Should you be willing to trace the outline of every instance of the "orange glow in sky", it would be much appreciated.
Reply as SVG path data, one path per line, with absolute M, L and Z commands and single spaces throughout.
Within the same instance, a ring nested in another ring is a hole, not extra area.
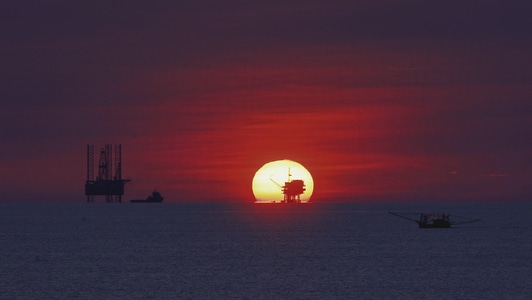
M 310 170 L 318 188 L 312 192 L 312 201 L 438 201 L 532 199 L 532 141 L 532 70 L 532 29 L 526 0 L 479 7 L 474 2 L 429 1 L 420 6 L 396 1 L 270 2 L 247 2 L 243 5 L 221 5 L 214 0 L 204 4 L 181 5 L 179 1 L 138 5 L 104 5 L 104 1 L 89 2 L 62 1 L 52 6 L 32 0 L 13 3 L 1 22 L 7 30 L 0 41 L 3 72 L 0 79 L 0 138 L 4 146 L 0 148 L 0 188 L 3 198 L 12 201 L 54 200 L 82 201 L 86 173 L 85 145 L 122 144 L 122 176 L 132 180 L 126 186 L 125 200 L 143 198 L 155 188 L 163 194 L 166 202 L 189 201 L 256 201 L 250 185 L 259 165 L 282 158 L 292 158 Z M 86 20 L 100 20 L 89 27 Z

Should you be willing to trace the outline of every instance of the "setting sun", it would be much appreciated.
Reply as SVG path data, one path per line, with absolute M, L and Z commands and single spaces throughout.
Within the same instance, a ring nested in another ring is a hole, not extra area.
M 303 166 L 297 162 L 285 159 L 271 162 L 265 164 L 256 172 L 252 182 L 252 189 L 257 203 L 288 202 L 298 202 L 305 203 L 309 202 L 314 188 L 314 183 L 310 172 Z

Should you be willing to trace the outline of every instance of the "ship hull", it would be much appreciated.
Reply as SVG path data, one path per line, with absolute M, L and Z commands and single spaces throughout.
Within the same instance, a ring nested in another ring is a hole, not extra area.
M 130 200 L 131 203 L 161 203 L 162 201 L 163 200 L 158 201 L 154 201 L 142 200 L 138 199 L 140 200 Z
M 132 203 L 160 203 L 162 202 L 164 198 L 162 197 L 160 193 L 155 190 L 152 194 L 145 199 L 135 199 L 129 201 Z
M 418 222 L 419 228 L 449 228 L 451 227 L 451 223 L 447 221 L 443 220 L 432 220 L 434 221 L 430 223 Z

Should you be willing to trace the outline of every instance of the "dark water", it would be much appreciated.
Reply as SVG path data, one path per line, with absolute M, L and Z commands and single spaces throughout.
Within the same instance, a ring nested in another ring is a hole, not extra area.
M 269 205 L 222 203 L 176 204 L 5 204 L 0 204 L 0 298 L 5 299 L 46 298 L 118 299 L 410 299 L 532 299 L 532 204 L 456 204 L 434 205 L 404 204 L 349 204 Z M 389 215 L 388 210 L 413 211 L 434 211 L 483 218 L 480 222 L 447 229 L 418 229 L 415 223 Z

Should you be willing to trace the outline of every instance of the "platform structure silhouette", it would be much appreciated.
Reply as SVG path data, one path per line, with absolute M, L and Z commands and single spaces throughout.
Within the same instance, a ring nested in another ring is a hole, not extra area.
M 288 176 L 287 181 L 284 182 L 284 185 L 281 185 L 275 181 L 271 176 L 270 180 L 277 185 L 281 189 L 284 196 L 281 203 L 301 203 L 301 196 L 306 190 L 304 181 L 300 179 L 291 180 L 292 175 L 288 167 Z
M 100 155 L 98 165 L 98 173 L 95 178 L 94 157 L 94 145 L 87 145 L 87 180 L 85 184 L 85 194 L 87 197 L 87 202 L 94 202 L 96 196 L 103 196 L 106 203 L 122 202 L 122 197 L 124 194 L 124 185 L 131 180 L 122 178 L 122 149 L 121 144 L 117 145 L 107 144 L 100 149 Z

